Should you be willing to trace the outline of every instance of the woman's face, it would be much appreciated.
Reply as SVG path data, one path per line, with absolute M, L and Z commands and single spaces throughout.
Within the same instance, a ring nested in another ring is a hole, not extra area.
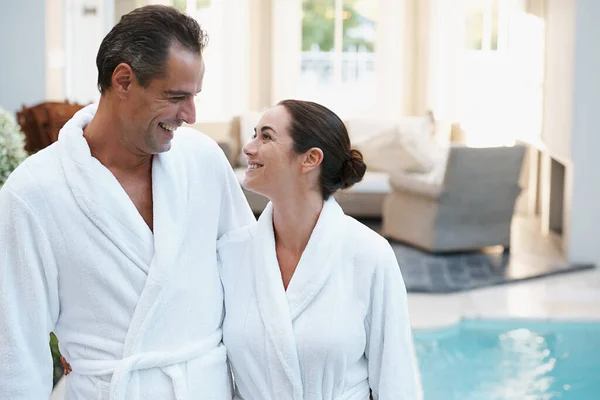
M 245 173 L 243 185 L 246 189 L 260 194 L 272 200 L 288 190 L 297 186 L 301 177 L 302 157 L 293 151 L 293 142 L 289 132 L 291 118 L 284 106 L 277 106 L 266 111 L 256 126 L 255 131 L 250 141 L 242 149 L 248 160 L 248 167 Z

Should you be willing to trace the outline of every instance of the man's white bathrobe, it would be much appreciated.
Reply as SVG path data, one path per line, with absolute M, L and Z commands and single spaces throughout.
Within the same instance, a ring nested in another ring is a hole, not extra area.
M 408 314 L 406 289 L 392 248 L 384 238 L 352 218 L 345 215 L 332 196 L 326 201 L 309 241 L 286 291 L 283 284 L 276 256 L 271 203 L 265 210 L 256 224 L 229 233 L 220 239 L 218 246 L 222 280 L 225 292 L 225 320 L 223 326 L 223 338 L 233 370 L 237 398 L 247 400 L 368 400 L 371 389 L 375 400 L 416 400 L 422 397 Z
M 48 399 L 51 391 L 52 368 L 48 333 L 53 330 L 59 339 L 61 351 L 74 370 L 67 378 L 67 399 L 160 400 L 232 399 L 231 384 L 220 327 L 223 315 L 222 286 L 218 274 L 216 248 L 217 240 L 226 231 L 256 222 L 224 155 L 216 143 L 196 130 L 178 128 L 170 151 L 154 157 L 152 167 L 154 234 L 149 228 L 114 175 L 92 156 L 82 131 L 95 113 L 95 106 L 89 106 L 76 114 L 61 131 L 58 142 L 26 160 L 11 176 L 0 192 L 0 399 L 27 400 Z

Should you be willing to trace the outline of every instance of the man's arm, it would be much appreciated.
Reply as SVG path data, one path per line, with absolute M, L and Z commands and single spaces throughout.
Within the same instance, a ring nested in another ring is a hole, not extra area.
M 56 262 L 48 239 L 33 211 L 20 197 L 5 186 L 0 192 L 0 399 L 26 400 L 35 399 L 49 399 L 52 388 L 53 365 L 49 346 L 49 333 L 53 328 L 58 315 L 58 302 Z
M 234 172 L 222 151 L 218 151 L 217 169 L 221 171 L 222 179 L 222 196 L 219 219 L 218 238 L 231 230 L 246 226 L 256 221 L 249 205 L 242 191 Z

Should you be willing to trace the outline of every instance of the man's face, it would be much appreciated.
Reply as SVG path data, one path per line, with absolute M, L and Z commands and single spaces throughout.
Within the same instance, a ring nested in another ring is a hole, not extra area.
M 155 154 L 167 151 L 171 148 L 171 141 L 177 128 L 183 123 L 194 124 L 196 117 L 194 96 L 201 91 L 204 72 L 204 63 L 200 55 L 191 52 L 176 44 L 171 47 L 167 61 L 164 77 L 153 79 L 146 88 L 141 87 L 135 79 L 132 85 L 131 95 L 126 103 L 122 122 L 125 127 L 124 140 L 135 147 L 137 152 L 144 154 Z

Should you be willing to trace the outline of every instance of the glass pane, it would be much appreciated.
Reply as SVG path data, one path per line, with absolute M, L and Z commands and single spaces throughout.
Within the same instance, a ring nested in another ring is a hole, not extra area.
M 359 50 L 374 53 L 375 33 L 377 6 L 376 8 L 377 1 L 369 0 L 344 0 L 343 23 L 343 45 L 344 51 L 355 51 Z
M 378 0 L 346 0 L 339 2 L 332 0 L 303 0 L 301 81 L 299 94 L 301 98 L 316 101 L 340 112 L 353 113 L 355 108 L 364 110 L 375 102 L 375 59 L 374 48 L 375 44 L 376 8 Z M 336 23 L 341 23 L 341 41 L 336 52 L 335 33 Z M 336 2 L 341 8 L 341 19 L 336 20 Z
M 345 108 L 350 108 L 351 102 L 359 99 L 362 106 L 367 107 L 374 103 L 376 94 L 375 55 L 375 47 L 377 12 L 377 0 L 345 0 L 343 16 L 343 52 L 341 66 L 341 80 L 343 85 L 339 93 L 339 100 L 349 104 Z
M 327 52 L 334 48 L 335 4 L 334 0 L 303 0 L 302 5 L 303 12 L 302 19 L 302 51 L 323 51 Z
M 335 0 L 302 0 L 302 31 L 301 86 L 302 96 L 317 101 L 318 99 L 312 98 L 312 94 L 333 83 L 334 77 L 334 56 Z
M 195 97 L 196 111 L 197 119 L 209 119 L 212 117 L 217 118 L 223 113 L 224 107 L 223 83 L 226 79 L 223 73 L 224 55 L 223 49 L 225 45 L 223 22 L 223 0 L 169 0 L 170 4 L 181 11 L 196 19 L 207 33 L 209 38 L 209 44 L 204 50 L 202 55 L 206 66 L 205 78 L 203 82 L 202 92 Z
M 492 0 L 491 31 L 491 37 L 490 50 L 498 50 L 499 23 L 499 4 L 498 0 Z
M 466 4 L 466 11 L 465 22 L 466 26 L 465 35 L 465 46 L 467 50 L 482 50 L 483 34 L 483 27 L 485 7 L 485 1 L 477 0 L 469 0 Z

